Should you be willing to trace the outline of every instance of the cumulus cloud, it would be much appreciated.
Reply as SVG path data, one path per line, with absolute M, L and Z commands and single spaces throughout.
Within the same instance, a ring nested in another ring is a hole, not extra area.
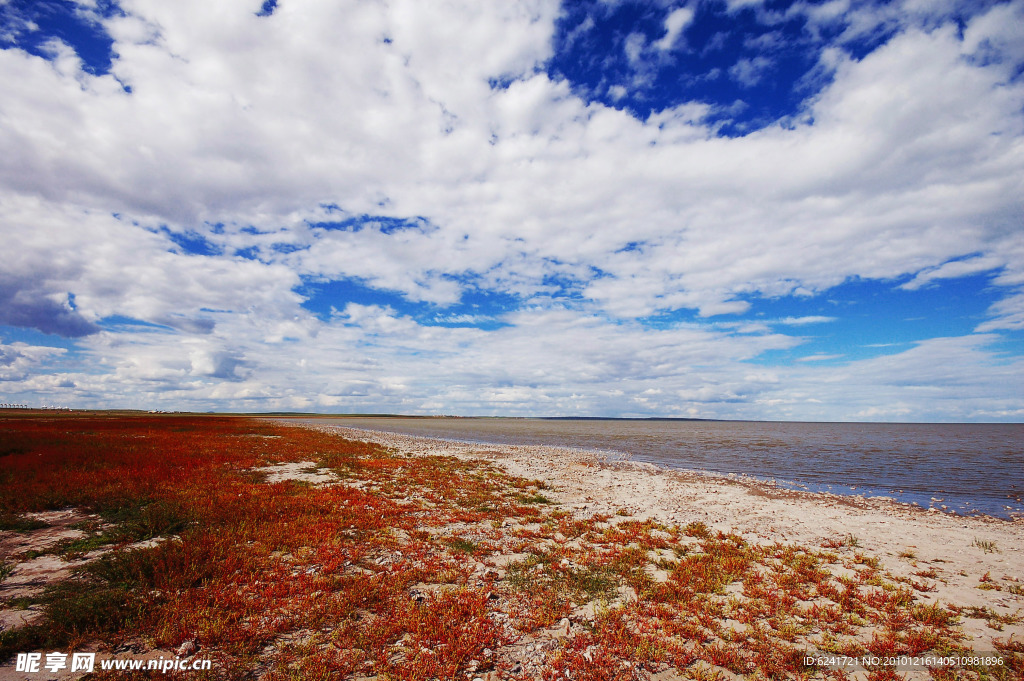
M 1019 395 L 1007 375 L 1021 375 L 1021 360 L 997 359 L 986 348 L 999 337 L 988 335 L 930 340 L 890 355 L 852 362 L 812 354 L 812 361 L 751 371 L 749 360 L 768 350 L 789 350 L 799 342 L 783 334 L 734 332 L 687 325 L 653 331 L 636 324 L 606 324 L 601 318 L 561 309 L 518 312 L 510 324 L 496 331 L 426 327 L 387 308 L 351 304 L 314 337 L 275 343 L 258 342 L 233 330 L 222 338 L 171 342 L 157 332 L 139 332 L 132 340 L 89 338 L 98 372 L 24 373 L 25 395 L 62 393 L 71 401 L 90 395 L 96 406 L 152 406 L 199 409 L 228 402 L 235 409 L 308 409 L 504 415 L 554 414 L 699 416 L 717 418 L 925 420 L 1000 420 L 1020 409 Z M 244 366 L 223 374 L 226 346 L 237 360 L 244 353 Z M 56 382 L 73 383 L 75 387 L 56 391 Z
M 300 282 L 297 274 L 282 265 L 257 263 L 238 257 L 209 258 L 176 252 L 175 245 L 165 234 L 144 224 L 96 211 L 22 196 L 0 204 L 0 217 L 7 228 L 4 258 L 5 292 L 20 286 L 2 305 L 5 324 L 31 326 L 48 333 L 72 337 L 96 332 L 96 323 L 107 317 L 122 316 L 194 332 L 208 332 L 219 317 L 227 313 L 256 314 L 269 319 L 292 315 L 301 297 L 292 290 Z M 31 309 L 34 319 L 19 319 L 17 315 L 28 315 Z
M 0 323 L 12 326 L 32 328 L 50 334 L 71 338 L 84 336 L 96 332 L 98 328 L 80 316 L 72 305 L 68 293 L 56 292 L 49 293 L 34 286 L 35 282 L 6 275 L 0 277 Z
M 776 382 L 746 379 L 758 354 L 792 348 L 804 340 L 762 327 L 745 334 L 712 323 L 750 310 L 752 300 L 817 295 L 853 278 L 898 281 L 908 290 L 987 271 L 1004 294 L 972 337 L 905 350 L 900 370 L 950 356 L 976 372 L 973 386 L 1021 365 L 990 363 L 995 331 L 1018 328 L 1024 263 L 1019 237 L 1024 178 L 1024 86 L 1013 75 L 1023 59 L 1014 31 L 1024 3 L 1000 3 L 959 26 L 930 9 L 904 13 L 841 4 L 793 6 L 818 27 L 842 24 L 843 35 L 821 58 L 832 80 L 792 118 L 736 138 L 719 137 L 705 102 L 682 102 L 643 119 L 580 97 L 569 84 L 544 72 L 559 7 L 556 2 L 452 3 L 281 2 L 269 16 L 258 16 L 259 2 L 125 0 L 111 16 L 90 15 L 114 40 L 110 73 L 91 74 L 70 46 L 54 41 L 48 59 L 16 48 L 1 50 L 0 211 L 7 246 L 0 255 L 0 323 L 78 339 L 71 366 L 53 374 L 20 370 L 22 394 L 71 391 L 90 404 L 115 404 L 122 393 L 171 404 L 464 412 L 573 413 L 852 418 L 870 408 L 858 395 L 825 390 L 821 378 L 843 375 L 834 360 L 773 369 Z M 352 280 L 433 311 L 420 320 L 395 309 L 340 300 L 333 318 L 317 318 L 303 306 L 304 283 Z M 913 415 L 982 418 L 1019 409 L 1008 395 L 984 404 L 979 392 L 958 412 L 939 395 L 902 387 L 886 398 L 894 405 L 914 393 Z M 695 14 L 682 7 L 666 14 L 663 37 L 649 45 L 641 34 L 623 46 L 641 73 L 650 53 L 675 46 Z M 496 316 L 444 312 L 479 290 L 517 300 L 494 329 L 472 328 L 472 320 Z M 773 64 L 765 56 L 735 65 L 730 76 L 753 87 Z M 846 46 L 883 28 L 893 35 L 866 55 L 854 57 Z M 648 316 L 695 311 L 693 326 L 651 327 Z M 857 365 L 858 376 L 888 385 L 881 361 Z M 826 323 L 832 315 L 796 315 L 778 320 L 783 327 Z M 206 255 L 183 247 L 173 237 L 188 232 L 212 247 Z M 801 390 L 846 406 L 826 411 L 796 396 Z M 433 326 L 423 320 L 463 320 L 469 328 Z M 374 216 L 404 220 L 402 229 L 386 229 Z M 943 396 L 959 388 L 938 378 Z
M 53 360 L 65 354 L 65 349 L 41 346 L 36 346 L 21 342 L 5 343 L 0 338 L 0 382 L 0 389 L 6 388 L 5 393 L 18 393 L 18 388 L 11 390 L 8 382 L 17 383 L 33 380 L 37 371 L 46 367 Z M 14 400 L 8 400 L 8 404 Z

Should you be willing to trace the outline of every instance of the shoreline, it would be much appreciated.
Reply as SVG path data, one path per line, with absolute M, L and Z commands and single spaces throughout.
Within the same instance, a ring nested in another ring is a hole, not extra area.
M 1024 615 L 1024 519 L 1008 520 L 986 515 L 964 516 L 929 510 L 883 498 L 863 498 L 783 488 L 750 478 L 710 475 L 659 468 L 654 464 L 612 459 L 586 450 L 538 445 L 499 445 L 470 443 L 338 426 L 303 424 L 344 438 L 376 443 L 412 456 L 435 455 L 487 460 L 522 478 L 541 480 L 549 487 L 548 496 L 578 517 L 597 514 L 622 515 L 681 526 L 701 521 L 714 531 L 731 532 L 756 545 L 779 543 L 848 548 L 879 559 L 882 567 L 898 579 L 916 579 L 919 572 L 935 576 L 927 581 L 930 591 L 917 594 L 926 604 L 943 603 L 1012 618 Z M 968 638 L 964 643 L 979 651 L 993 650 L 991 639 L 1024 638 L 1024 623 L 989 626 L 991 620 L 963 617 L 962 629 Z
M 672 471 L 584 450 L 543 446 L 492 446 L 273 420 L 138 416 L 118 419 L 76 417 L 7 423 L 19 449 L 6 462 L 31 474 L 12 477 L 0 538 L 0 679 L 30 681 L 44 658 L 74 652 L 94 656 L 100 666 L 159 659 L 212 665 L 220 679 L 346 678 L 352 681 L 439 678 L 479 681 L 667 681 L 757 678 L 833 678 L 843 668 L 855 679 L 928 679 L 938 669 L 1018 679 L 1024 674 L 1024 524 L 990 518 L 952 517 L 888 503 L 785 490 L 755 481 Z M 85 672 L 62 668 L 59 678 L 74 679 Z
M 722 428 L 706 424 L 689 427 L 611 425 L 605 420 L 594 420 L 594 427 L 571 420 L 524 419 L 520 426 L 515 419 L 486 419 L 479 427 L 454 418 L 323 418 L 299 419 L 298 422 L 389 432 L 486 446 L 529 445 L 582 448 L 674 470 L 712 476 L 743 476 L 791 490 L 833 494 L 846 497 L 884 497 L 899 503 L 966 516 L 985 515 L 1006 519 L 1024 518 L 1024 480 L 1021 476 L 1020 444 L 1024 431 L 958 431 L 955 426 L 922 427 L 914 424 L 890 424 L 896 429 L 889 433 L 881 428 L 884 424 L 824 424 L 770 423 Z
M 876 506 L 906 510 L 911 513 L 925 513 L 957 519 L 970 519 L 988 522 L 1016 524 L 1024 527 L 1024 515 L 1013 514 L 1005 518 L 976 510 L 965 513 L 943 507 L 927 507 L 883 494 L 846 494 L 820 489 L 822 482 L 817 490 L 804 483 L 762 478 L 750 475 L 705 470 L 669 467 L 652 462 L 634 460 L 630 452 L 536 444 L 525 445 L 415 435 L 384 430 L 309 422 L 282 420 L 283 422 L 328 431 L 345 431 L 345 437 L 394 447 L 405 452 L 425 449 L 451 452 L 457 456 L 466 456 L 467 450 L 484 458 L 493 455 L 499 458 L 508 458 L 508 451 L 541 458 L 551 456 L 590 459 L 597 464 L 615 469 L 648 471 L 660 475 L 676 476 L 681 479 L 736 484 L 759 490 L 768 496 L 832 500 L 838 503 L 862 508 Z

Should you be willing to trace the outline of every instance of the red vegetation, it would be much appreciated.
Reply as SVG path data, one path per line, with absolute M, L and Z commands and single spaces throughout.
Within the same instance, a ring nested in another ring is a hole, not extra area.
M 0 633 L 0 658 L 21 650 L 71 648 L 91 640 L 112 649 L 129 642 L 170 651 L 189 641 L 215 663 L 212 678 L 317 679 L 464 679 L 494 671 L 506 679 L 640 680 L 672 667 L 694 678 L 716 678 L 723 671 L 769 679 L 843 676 L 840 672 L 804 665 L 807 653 L 896 655 L 959 650 L 954 614 L 941 606 L 916 604 L 914 594 L 881 574 L 876 560 L 780 544 L 759 546 L 695 523 L 682 528 L 622 517 L 571 515 L 545 497 L 543 484 L 506 475 L 487 463 L 433 456 L 411 457 L 315 430 L 231 417 L 62 415 L 0 419 L 0 521 L 9 533 L 25 525 L 27 513 L 72 507 L 104 519 L 75 550 L 79 556 L 104 546 L 109 550 L 34 600 L 46 613 L 42 623 Z M 338 482 L 320 487 L 297 479 L 268 483 L 262 466 L 304 462 L 334 474 Z M 903 678 L 889 669 L 871 670 L 871 679 Z M 829 569 L 841 562 L 849 578 L 837 579 Z M 133 544 L 152 537 L 161 540 L 143 548 Z M 1006 648 L 1015 662 L 1021 652 Z

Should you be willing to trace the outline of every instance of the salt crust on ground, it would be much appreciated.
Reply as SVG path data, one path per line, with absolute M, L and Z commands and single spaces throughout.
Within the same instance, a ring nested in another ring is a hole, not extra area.
M 885 499 L 854 497 L 786 490 L 767 483 L 669 470 L 584 450 L 544 446 L 482 445 L 335 426 L 316 426 L 345 438 L 377 443 L 407 455 L 447 455 L 465 459 L 485 459 L 499 465 L 513 475 L 540 480 L 551 488 L 543 493 L 577 515 L 614 514 L 623 509 L 637 519 L 649 519 L 682 526 L 700 520 L 714 530 L 736 533 L 751 543 L 786 543 L 820 547 L 823 541 L 854 537 L 861 551 L 880 560 L 883 567 L 897 577 L 908 577 L 924 568 L 936 571 L 935 592 L 916 594 L 926 602 L 990 609 L 1000 615 L 1024 615 L 1024 597 L 1009 592 L 1009 586 L 1024 587 L 1024 518 L 1010 521 L 984 516 L 962 516 L 930 511 Z M 984 619 L 961 618 L 966 644 L 979 652 L 994 651 L 991 639 L 1024 639 L 1024 622 L 1005 626 L 1001 632 L 988 627 Z M 1000 589 L 981 589 L 985 579 Z M 980 545 L 995 548 L 986 552 Z

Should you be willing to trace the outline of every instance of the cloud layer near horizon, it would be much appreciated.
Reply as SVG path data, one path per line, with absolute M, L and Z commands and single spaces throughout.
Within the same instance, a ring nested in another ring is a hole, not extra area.
M 716 103 L 686 100 L 645 117 L 603 104 L 546 71 L 561 10 L 554 2 L 459 3 L 281 1 L 267 17 L 253 0 L 211 3 L 130 0 L 110 12 L 79 1 L 78 12 L 114 39 L 109 72 L 87 68 L 70 44 L 50 39 L 41 55 L 14 46 L 0 51 L 0 210 L 5 246 L 0 256 L 0 324 L 72 340 L 60 343 L 8 333 L 0 350 L 0 385 L 10 401 L 187 409 L 311 409 L 477 414 L 625 415 L 816 419 L 1022 420 L 1020 336 L 1024 321 L 1024 81 L 1024 2 L 998 3 L 958 24 L 955 6 L 862 8 L 828 15 L 823 6 L 792 5 L 810 30 L 833 27 L 807 80 L 816 84 L 795 114 L 741 135 L 723 135 Z M 760 301 L 826 299 L 849 281 L 874 281 L 913 292 L 983 273 L 995 300 L 969 333 L 921 338 L 886 353 L 818 352 L 775 363 L 771 353 L 799 353 L 810 327 L 833 324 L 844 312 L 774 318 L 753 315 Z M 661 59 L 668 48 L 685 49 L 685 13 L 665 7 L 665 36 L 656 44 L 631 41 L 630 63 Z M 316 285 L 355 284 L 361 293 L 311 306 Z M 848 44 L 858 36 L 882 30 L 888 39 L 859 57 Z M 11 5 L 6 31 L 27 31 Z M 750 63 L 736 71 L 739 82 L 758 77 Z M 504 302 L 469 306 L 474 296 Z

